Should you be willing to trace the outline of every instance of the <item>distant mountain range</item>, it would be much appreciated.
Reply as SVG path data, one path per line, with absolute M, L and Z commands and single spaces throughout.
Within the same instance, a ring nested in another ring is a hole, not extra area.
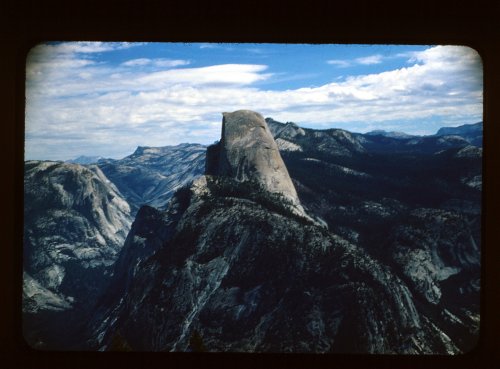
M 470 144 L 478 147 L 482 147 L 483 125 L 482 121 L 474 124 L 468 124 L 455 127 L 444 127 L 439 129 L 436 134 L 428 136 L 424 136 L 410 135 L 403 132 L 388 131 L 382 130 L 375 130 L 364 134 L 364 136 L 381 136 L 393 138 L 406 139 L 410 139 L 419 137 L 423 140 L 429 140 L 433 137 L 440 136 L 457 136 L 465 140 Z
M 467 124 L 455 127 L 446 127 L 440 128 L 436 134 L 436 135 L 440 136 L 445 135 L 458 135 L 463 136 L 461 135 L 477 134 L 481 134 L 483 130 L 483 126 L 482 128 L 483 123 L 481 122 L 477 122 L 479 123 L 471 124 Z
M 94 165 L 26 161 L 25 165 L 24 326 L 26 340 L 34 347 L 78 350 L 336 352 L 456 354 L 470 349 L 478 339 L 481 230 L 482 148 L 482 124 L 440 130 L 434 136 L 411 136 L 390 132 L 352 133 L 341 129 L 315 130 L 277 121 L 246 110 L 224 114 L 222 138 L 216 145 L 183 144 L 158 148 L 140 147 L 131 155 L 119 160 L 101 159 Z M 61 318 L 83 324 L 60 326 Z
M 365 133 L 365 135 L 376 136 L 382 136 L 394 138 L 410 138 L 414 137 L 414 135 L 410 135 L 403 132 L 395 131 L 375 130 Z
M 450 135 L 454 135 L 459 136 L 467 140 L 471 144 L 482 148 L 483 126 L 483 122 L 477 122 L 479 123 L 463 125 L 456 127 L 446 127 L 439 129 L 436 135 L 439 136 Z

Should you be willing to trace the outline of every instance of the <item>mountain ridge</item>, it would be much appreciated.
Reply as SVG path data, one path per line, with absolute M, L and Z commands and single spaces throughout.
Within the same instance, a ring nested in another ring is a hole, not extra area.
M 428 135 L 422 135 L 410 134 L 400 131 L 387 131 L 383 129 L 377 129 L 364 133 L 349 132 L 356 135 L 376 136 L 378 135 L 393 138 L 413 138 L 437 136 L 460 136 L 465 139 L 471 134 L 482 136 L 482 122 L 476 123 L 471 123 L 458 126 L 446 126 L 440 127 L 436 133 Z M 296 134 L 304 135 L 305 130 L 294 122 L 289 122 L 283 123 L 275 120 L 271 117 L 264 118 L 275 139 L 279 137 L 280 133 L 285 132 L 291 129 L 296 130 Z M 159 149 L 156 151 L 167 151 L 171 148 L 177 148 L 188 147 L 192 145 L 210 146 L 201 144 L 184 142 L 175 145 L 163 146 L 137 146 L 135 150 L 129 155 L 125 157 L 142 155 L 143 151 L 149 149 Z M 99 160 L 120 160 L 125 159 L 111 159 L 100 156 L 95 156 L 81 155 L 72 159 L 66 160 L 66 162 L 86 165 L 89 164 L 97 164 Z M 478 140 L 470 143 L 476 146 L 482 147 L 482 140 Z M 339 130 L 341 129 L 330 128 L 326 129 L 313 129 L 313 131 L 318 131 Z M 477 138 L 475 135 L 471 139 Z
M 204 167 L 206 146 L 199 144 L 180 144 L 175 146 L 154 147 L 140 146 L 130 155 L 122 159 L 108 159 L 100 160 L 97 164 L 104 173 L 118 188 L 130 204 L 134 215 L 142 205 L 150 205 L 161 209 L 165 209 L 174 191 L 204 172 Z
M 117 336 L 133 350 L 190 351 L 195 336 L 209 351 L 302 352 L 440 353 L 454 354 L 468 349 L 476 334 L 475 316 L 466 300 L 456 309 L 449 301 L 451 294 L 460 295 L 454 276 L 468 274 L 468 264 L 453 266 L 447 258 L 432 259 L 436 253 L 458 255 L 470 264 L 473 276 L 477 271 L 477 262 L 469 255 L 477 255 L 472 236 L 466 232 L 456 244 L 463 250 L 456 254 L 448 239 L 431 247 L 432 236 L 414 253 L 429 258 L 431 265 L 441 265 L 441 269 L 416 270 L 418 257 L 407 259 L 401 258 L 409 251 L 388 240 L 379 239 L 388 247 L 386 254 L 356 237 L 347 241 L 337 223 L 328 220 L 333 232 L 293 215 L 274 192 L 256 185 L 240 171 L 241 159 L 219 169 L 222 146 L 208 148 L 205 174 L 177 192 L 166 211 L 141 211 L 134 222 L 139 228 L 129 235 L 127 249 L 148 249 L 148 255 L 135 261 L 133 271 L 127 278 L 127 291 L 110 302 L 90 325 L 91 336 L 100 338 L 89 342 L 91 347 L 111 351 Z M 283 128 L 274 122 L 267 122 L 276 137 L 299 145 L 303 150 L 284 151 L 284 162 L 290 164 L 301 158 L 315 164 L 331 158 L 325 151 L 327 145 L 343 144 L 348 149 L 336 158 L 348 162 L 371 154 L 360 148 L 357 136 L 335 130 L 318 133 L 290 124 Z M 404 213 L 423 218 L 422 224 L 413 229 L 403 222 L 394 234 L 412 241 L 419 232 L 429 233 L 446 213 L 440 210 L 412 210 L 415 205 L 401 203 L 397 200 L 386 200 L 388 205 L 366 200 L 360 208 L 384 226 L 385 219 L 400 219 Z M 308 199 L 304 177 L 290 170 L 293 182 L 306 205 L 317 214 L 315 204 Z M 162 223 L 157 233 L 145 232 L 144 214 L 149 214 Z M 446 217 L 461 229 L 468 225 L 451 213 Z M 361 181 L 371 180 L 373 174 L 366 176 L 354 175 Z M 332 168 L 347 168 L 344 175 L 351 175 L 347 167 L 336 164 Z M 469 299 L 476 302 L 473 285 Z M 444 313 L 449 321 L 435 319 Z M 251 148 L 257 141 L 243 144 Z M 338 182 L 331 190 L 337 191 Z M 250 131 L 253 125 L 244 125 Z
M 71 327 L 62 337 L 74 336 L 70 344 L 61 339 L 42 341 L 53 333 L 33 328 L 29 342 L 35 347 L 111 350 L 194 351 L 193 339 L 210 351 L 304 352 L 441 353 L 451 354 L 469 351 L 478 335 L 479 309 L 481 162 L 483 150 L 459 136 L 422 137 L 406 139 L 357 134 L 335 129 L 320 131 L 302 128 L 293 122 L 281 123 L 266 117 L 263 126 L 260 116 L 253 130 L 269 131 L 263 139 L 241 140 L 241 132 L 236 135 L 243 144 L 226 151 L 226 167 L 219 170 L 221 143 L 210 146 L 187 144 L 158 148 L 139 145 L 134 153 L 120 160 L 104 159 L 95 166 L 78 166 L 79 170 L 102 171 L 101 182 L 113 183 L 117 196 L 129 203 L 135 218 L 121 249 L 107 269 L 109 285 L 94 309 L 73 316 L 67 314 L 74 302 L 58 295 L 27 273 L 25 279 L 27 301 L 37 293 L 45 299 L 38 311 L 51 311 L 51 319 L 35 312 L 28 321 L 35 327 L 38 322 L 89 321 L 77 336 Z M 279 154 L 303 213 L 266 184 L 247 149 L 254 150 L 257 141 Z M 27 168 L 25 181 L 34 188 L 38 186 Z M 40 171 L 39 178 L 47 180 L 49 172 Z M 69 165 L 56 162 L 46 165 Z

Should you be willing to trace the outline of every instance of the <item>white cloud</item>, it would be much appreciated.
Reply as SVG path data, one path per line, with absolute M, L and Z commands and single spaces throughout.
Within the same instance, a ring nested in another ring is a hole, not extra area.
M 117 157 L 131 153 L 137 145 L 161 146 L 183 142 L 211 143 L 220 136 L 221 112 L 242 109 L 252 109 L 279 120 L 296 122 L 302 125 L 320 128 L 335 126 L 348 129 L 369 130 L 380 126 L 381 122 L 404 120 L 427 120 L 436 116 L 455 124 L 472 123 L 482 119 L 482 70 L 479 56 L 472 49 L 452 46 L 437 46 L 408 56 L 411 60 L 407 67 L 376 74 L 357 76 L 315 87 L 307 87 L 282 91 L 261 89 L 257 83 L 275 78 L 265 65 L 243 64 L 225 64 L 199 68 L 178 68 L 159 71 L 133 67 L 134 62 L 138 66 L 151 65 L 159 60 L 172 61 L 168 59 L 133 59 L 129 65 L 110 68 L 107 64 L 83 57 L 80 52 L 34 55 L 27 67 L 26 152 L 28 158 L 66 159 L 86 153 Z M 422 129 L 415 126 L 415 132 Z
M 427 64 L 439 65 L 443 66 L 448 64 L 455 63 L 459 60 L 461 65 L 464 66 L 476 65 L 480 58 L 478 53 L 473 49 L 469 47 L 457 46 L 436 46 L 423 51 L 410 53 L 410 62 L 417 61 Z
M 200 49 L 217 49 L 225 51 L 233 51 L 234 49 L 234 47 L 230 46 L 228 46 L 232 44 L 222 43 L 203 43 L 199 44 L 199 46 Z
M 357 64 L 366 65 L 380 64 L 381 63 L 383 58 L 382 55 L 376 54 L 378 55 L 373 55 L 365 57 L 356 58 L 355 61 Z
M 336 59 L 328 60 L 326 64 L 334 65 L 341 68 L 345 68 L 360 65 L 371 65 L 383 63 L 382 62 L 384 58 L 381 54 L 375 54 L 377 55 L 372 55 L 364 57 L 361 57 L 353 59 Z
M 139 59 L 135 59 L 127 61 L 122 63 L 123 66 L 141 66 L 151 64 L 151 59 L 145 58 L 137 58 Z
M 140 66 L 144 66 L 148 65 L 156 67 L 163 67 L 167 68 L 186 65 L 190 64 L 190 62 L 186 60 L 159 59 L 140 58 L 136 59 L 132 59 L 122 63 L 123 66 L 132 67 Z
M 352 62 L 345 60 L 334 59 L 332 60 L 328 60 L 327 63 L 333 65 L 343 68 L 350 67 L 352 64 Z
M 180 60 L 160 59 L 154 59 L 153 62 L 154 65 L 160 67 L 174 67 L 178 66 L 187 65 L 191 63 L 187 60 Z
M 33 59 L 33 54 L 42 57 L 52 57 L 71 54 L 88 54 L 105 52 L 110 51 L 126 49 L 143 45 L 144 43 L 114 42 L 100 42 L 82 41 L 80 42 L 66 42 L 54 44 L 39 44 L 32 48 L 30 52 Z
M 177 69 L 157 72 L 139 77 L 138 82 L 142 85 L 146 84 L 150 86 L 165 87 L 174 84 L 201 85 L 208 84 L 227 85 L 247 85 L 270 78 L 272 74 L 263 74 L 262 72 L 268 68 L 264 65 L 238 64 L 223 64 L 205 67 Z
M 136 68 L 148 65 L 168 67 L 185 65 L 190 62 L 183 60 L 155 59 L 134 59 L 127 62 L 128 64 L 114 67 L 83 58 L 74 54 L 62 55 L 48 53 L 44 58 L 34 57 L 28 58 L 27 69 L 27 94 L 28 98 L 39 95 L 50 96 L 54 98 L 119 92 L 120 91 L 138 92 L 149 91 L 157 91 L 170 88 L 174 85 L 190 86 L 203 85 L 233 85 L 242 86 L 269 79 L 273 74 L 263 73 L 268 67 L 264 65 L 242 64 L 227 64 L 196 68 L 188 68 L 166 69 L 160 68 L 146 69 Z
M 199 45 L 200 50 L 201 49 L 212 49 L 219 48 L 220 46 L 220 45 L 213 43 L 203 43 Z

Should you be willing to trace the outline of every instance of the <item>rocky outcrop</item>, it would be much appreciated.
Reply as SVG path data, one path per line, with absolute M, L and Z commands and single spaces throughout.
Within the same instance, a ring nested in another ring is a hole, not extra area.
M 48 341 L 64 339 L 56 322 L 62 318 L 52 312 L 67 311 L 69 315 L 64 315 L 66 320 L 73 312 L 89 309 L 106 286 L 111 267 L 114 263 L 130 228 L 131 220 L 129 206 L 114 185 L 108 180 L 97 166 L 86 167 L 76 164 L 58 162 L 28 161 L 25 165 L 24 190 L 24 251 L 23 306 L 26 340 L 35 347 L 45 347 Z M 48 315 L 52 316 L 45 324 L 41 324 Z
M 254 181 L 260 184 L 268 191 L 282 194 L 294 204 L 300 204 L 296 191 L 281 156 L 277 145 L 264 119 L 260 114 L 247 110 L 242 110 L 231 113 L 223 113 L 222 131 L 221 138 L 217 148 L 211 148 L 208 153 L 206 174 L 231 177 L 239 181 Z
M 326 223 L 319 218 L 312 218 L 305 210 L 301 204 L 291 178 L 280 154 L 279 148 L 264 118 L 258 113 L 247 110 L 240 110 L 232 113 L 223 113 L 223 117 L 221 139 L 217 144 L 209 146 L 207 150 L 205 174 L 231 178 L 239 182 L 246 182 L 251 183 L 255 186 L 254 190 L 260 189 L 282 196 L 282 201 L 296 214 L 318 225 L 326 227 Z

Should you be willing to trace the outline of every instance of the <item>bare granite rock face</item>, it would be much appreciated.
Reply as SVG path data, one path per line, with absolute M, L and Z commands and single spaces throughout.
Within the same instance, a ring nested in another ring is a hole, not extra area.
M 27 343 L 37 349 L 53 349 L 68 348 L 79 339 L 78 330 L 92 307 L 109 282 L 110 274 L 131 226 L 130 206 L 119 191 L 96 165 L 85 166 L 77 164 L 48 161 L 26 161 L 24 168 L 24 227 L 23 250 L 23 334 Z
M 97 164 L 104 174 L 117 188 L 130 205 L 132 215 L 135 216 L 141 205 L 146 205 L 161 209 L 166 209 L 170 199 L 175 191 L 198 176 L 204 174 L 206 146 L 192 143 L 184 143 L 174 146 L 155 147 L 139 146 L 134 153 L 121 159 L 101 159 Z
M 280 154 L 279 149 L 265 120 L 259 113 L 247 110 L 240 110 L 232 113 L 223 113 L 222 132 L 220 143 L 217 148 L 212 148 L 208 153 L 206 174 L 228 176 L 240 181 L 249 181 L 254 180 L 261 184 L 270 192 L 281 193 L 295 205 L 300 204 L 296 191 Z
M 302 207 L 295 188 L 280 154 L 279 148 L 265 120 L 261 114 L 248 110 L 239 110 L 231 113 L 223 112 L 223 117 L 221 139 L 218 143 L 207 148 L 205 175 L 229 177 L 239 182 L 249 182 L 265 191 L 281 195 L 292 212 L 321 226 L 326 227 L 326 223 L 319 219 L 312 219 Z
M 24 231 L 24 269 L 38 284 L 56 294 L 61 294 L 62 298 L 66 295 L 87 301 L 89 292 L 92 296 L 94 287 L 86 286 L 89 270 L 98 270 L 105 269 L 114 263 L 131 226 L 130 207 L 116 188 L 96 165 L 87 167 L 75 164 L 45 161 L 29 161 L 25 163 L 24 212 L 25 216 Z M 33 283 L 25 284 L 26 300 L 34 302 L 22 307 L 29 311 L 35 311 L 48 304 L 37 298 L 45 296 L 26 287 L 37 285 Z

